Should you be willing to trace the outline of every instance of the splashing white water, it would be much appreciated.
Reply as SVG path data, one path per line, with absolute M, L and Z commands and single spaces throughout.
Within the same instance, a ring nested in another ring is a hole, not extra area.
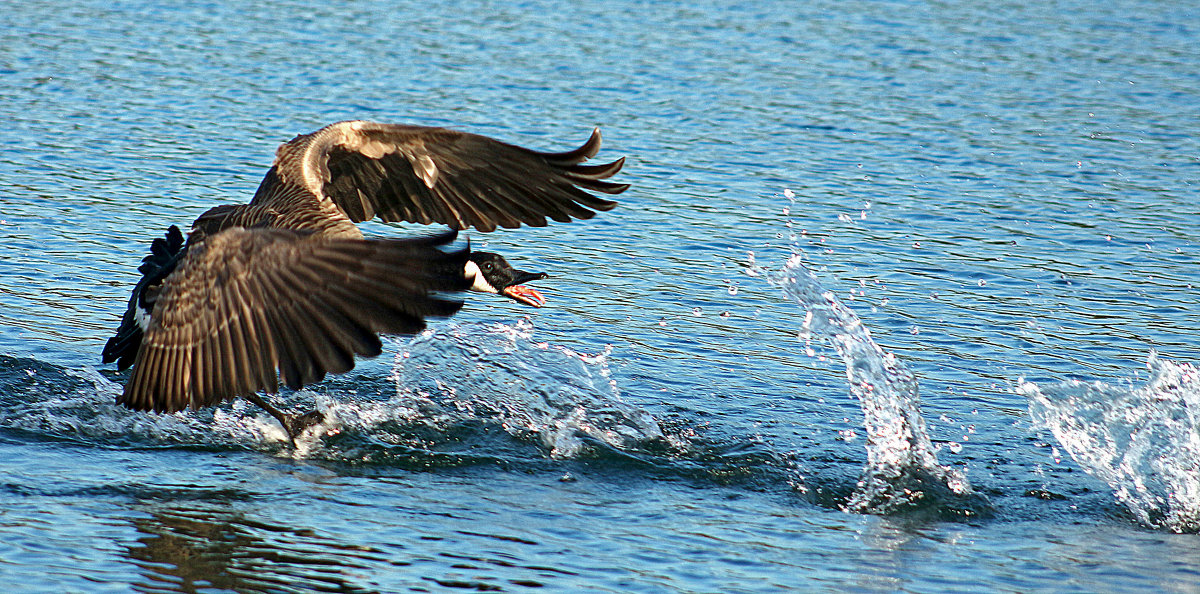
M 515 324 L 452 324 L 423 332 L 412 340 L 395 358 L 394 378 L 398 388 L 398 398 L 414 419 L 419 416 L 435 419 L 473 418 L 497 422 L 514 437 L 536 437 L 552 456 L 562 458 L 576 456 L 584 446 L 584 437 L 597 440 L 617 449 L 628 449 L 650 441 L 668 439 L 650 413 L 622 402 L 607 365 L 608 350 L 596 356 L 533 340 L 533 326 L 527 319 Z
M 803 266 L 800 255 L 793 255 L 780 273 L 770 275 L 771 281 L 782 288 L 786 295 L 806 310 L 800 338 L 805 342 L 805 352 L 813 353 L 812 341 L 829 341 L 843 360 L 850 389 L 861 405 L 867 439 L 868 465 L 858 489 L 847 505 L 851 511 L 885 513 L 920 504 L 930 490 L 947 492 L 952 497 L 965 497 L 974 495 L 965 476 L 957 470 L 939 465 L 920 413 L 917 380 L 904 364 L 875 343 L 860 318 L 833 294 L 822 287 L 816 276 Z
M 108 442 L 173 443 L 179 442 L 218 445 L 241 445 L 248 441 L 262 443 L 287 443 L 287 435 L 275 420 L 265 415 L 254 416 L 255 407 L 243 401 L 235 402 L 229 410 L 215 409 L 164 414 L 134 411 L 114 403 L 123 388 L 90 367 L 71 369 L 40 365 L 28 369 L 29 382 L 6 394 L 0 409 L 0 427 L 61 437 Z
M 1069 381 L 1046 387 L 1022 381 L 1015 390 L 1029 399 L 1029 411 L 1036 427 L 1050 431 L 1057 441 L 1084 470 L 1106 482 L 1114 489 L 1116 497 L 1145 525 L 1180 532 L 1200 532 L 1200 373 L 1194 365 L 1161 360 L 1152 352 L 1147 363 L 1150 373 L 1149 382 L 1137 388 L 1130 381 L 1117 386 L 1099 382 Z

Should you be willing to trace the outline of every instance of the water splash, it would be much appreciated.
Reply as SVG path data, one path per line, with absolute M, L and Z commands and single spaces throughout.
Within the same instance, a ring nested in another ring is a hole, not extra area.
M 1083 470 L 1106 482 L 1114 489 L 1116 497 L 1144 525 L 1179 532 L 1200 532 L 1200 373 L 1193 364 L 1171 362 L 1151 353 L 1147 361 L 1150 377 L 1145 385 L 1136 388 L 1131 380 L 1118 386 L 1097 382 L 1069 381 L 1046 387 L 1022 380 L 1015 390 L 1028 398 L 1030 415 L 1036 427 L 1048 430 Z
M 186 443 L 220 447 L 243 447 L 247 444 L 283 446 L 288 443 L 286 434 L 274 420 L 264 415 L 255 416 L 256 408 L 240 400 L 227 409 L 218 408 L 167 414 L 145 413 L 131 410 L 114 403 L 123 388 L 88 365 L 77 369 L 63 368 L 31 359 L 20 359 L 0 356 L 0 429 L 21 432 L 46 438 L 108 445 L 137 446 Z
M 276 420 L 241 398 L 222 406 L 162 415 L 132 411 L 114 403 L 123 387 L 90 367 L 68 369 L 32 360 L 0 356 L 0 430 L 21 432 L 42 438 L 121 447 L 191 444 L 209 448 L 252 448 L 294 458 L 326 459 L 349 462 L 379 461 L 423 467 L 466 464 L 496 457 L 481 451 L 447 453 L 445 445 L 464 439 L 473 442 L 487 439 L 488 427 L 500 426 L 510 435 L 539 442 L 556 459 L 576 456 L 592 445 L 640 453 L 684 446 L 687 437 L 664 434 L 652 414 L 622 402 L 608 367 L 608 352 L 590 356 L 532 339 L 532 324 L 526 321 L 513 325 L 453 324 L 418 336 L 400 350 L 392 379 L 400 384 L 395 398 L 357 397 L 357 390 L 333 377 L 323 391 L 304 390 L 266 397 L 288 412 L 318 410 L 325 414 L 323 421 L 297 438 L 295 447 Z M 483 451 L 504 444 L 490 443 Z
M 844 362 L 851 393 L 859 400 L 864 416 L 868 462 L 857 488 L 846 504 L 846 509 L 853 512 L 890 514 L 917 509 L 940 509 L 951 515 L 972 516 L 987 512 L 986 499 L 973 492 L 963 472 L 938 464 L 920 411 L 917 380 L 902 362 L 876 344 L 859 317 L 832 293 L 821 286 L 819 279 L 804 266 L 799 255 L 792 255 L 781 272 L 769 275 L 771 282 L 782 288 L 786 296 L 806 310 L 800 337 L 808 354 L 814 354 L 813 341 L 830 342 Z
M 532 339 L 533 326 L 527 319 L 514 324 L 452 324 L 423 332 L 412 340 L 396 357 L 393 377 L 397 383 L 398 398 L 411 412 L 410 416 L 452 422 L 470 418 L 499 423 L 507 433 L 522 438 L 536 438 L 556 459 L 578 456 L 588 438 L 623 451 L 653 442 L 670 441 L 652 414 L 623 402 L 606 363 L 610 350 L 591 356 Z

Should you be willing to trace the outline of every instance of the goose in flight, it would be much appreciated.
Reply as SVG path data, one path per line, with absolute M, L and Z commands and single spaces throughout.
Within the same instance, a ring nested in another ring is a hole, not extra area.
M 458 230 L 473 228 L 481 232 L 590 218 L 617 205 L 590 193 L 619 194 L 629 185 L 604 181 L 621 170 L 624 158 L 601 165 L 582 165 L 599 151 L 601 138 L 597 128 L 583 146 L 566 152 L 537 152 L 478 135 L 444 128 L 348 121 L 336 123 L 284 143 L 249 204 L 216 206 L 197 217 L 186 238 L 175 225 L 152 243 L 119 328 L 103 349 L 102 361 L 133 369 L 117 402 L 134 410 L 168 412 L 214 405 L 242 396 L 277 418 L 292 439 L 323 417 L 316 411 L 298 417 L 282 413 L 258 395 L 277 391 L 280 383 L 294 389 L 354 368 L 355 356 L 376 357 L 382 350 L 379 334 L 414 334 L 425 327 L 425 319 L 452 316 L 463 303 L 446 293 L 468 290 L 496 293 L 539 308 L 543 296 L 521 284 L 547 275 L 516 270 L 497 254 L 449 248 Z M 452 230 L 431 236 L 400 239 L 364 238 L 356 223 L 372 219 L 446 225 Z

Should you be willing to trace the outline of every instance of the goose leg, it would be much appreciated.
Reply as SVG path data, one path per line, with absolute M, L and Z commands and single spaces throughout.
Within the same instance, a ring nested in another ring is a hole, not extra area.
M 305 430 L 309 427 L 319 423 L 323 420 L 324 416 L 320 411 L 315 410 L 299 416 L 287 415 L 269 404 L 255 393 L 244 397 L 250 402 L 265 410 L 275 418 L 283 427 L 295 446 L 295 439 Z

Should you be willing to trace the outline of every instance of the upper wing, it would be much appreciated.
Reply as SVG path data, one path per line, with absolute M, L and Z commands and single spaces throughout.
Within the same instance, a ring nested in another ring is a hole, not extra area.
M 355 355 L 374 356 L 382 352 L 378 333 L 413 333 L 422 329 L 428 316 L 449 316 L 461 307 L 461 302 L 437 296 L 434 292 L 466 289 L 463 271 L 467 251 L 445 252 L 438 248 L 454 240 L 454 232 L 423 238 L 396 240 L 359 240 L 319 239 L 289 230 L 231 228 L 192 246 L 172 274 L 165 280 L 120 403 L 135 409 L 168 412 L 209 405 L 262 390 L 277 391 L 278 378 L 293 389 L 320 380 L 327 374 L 352 370 Z
M 595 211 L 611 210 L 617 203 L 593 196 L 588 190 L 610 194 L 622 193 L 629 185 L 602 181 L 620 171 L 625 159 L 601 165 L 580 165 L 598 152 L 601 140 L 598 128 L 584 145 L 572 151 L 557 153 L 537 152 L 478 135 L 441 128 L 384 124 L 354 121 L 333 124 L 309 135 L 301 135 L 278 148 L 276 160 L 251 202 L 282 210 L 304 198 L 330 201 L 356 223 L 378 216 L 383 220 L 444 224 L 456 229 L 473 227 L 486 233 L 500 227 L 545 226 L 547 217 L 560 222 L 591 218 Z

